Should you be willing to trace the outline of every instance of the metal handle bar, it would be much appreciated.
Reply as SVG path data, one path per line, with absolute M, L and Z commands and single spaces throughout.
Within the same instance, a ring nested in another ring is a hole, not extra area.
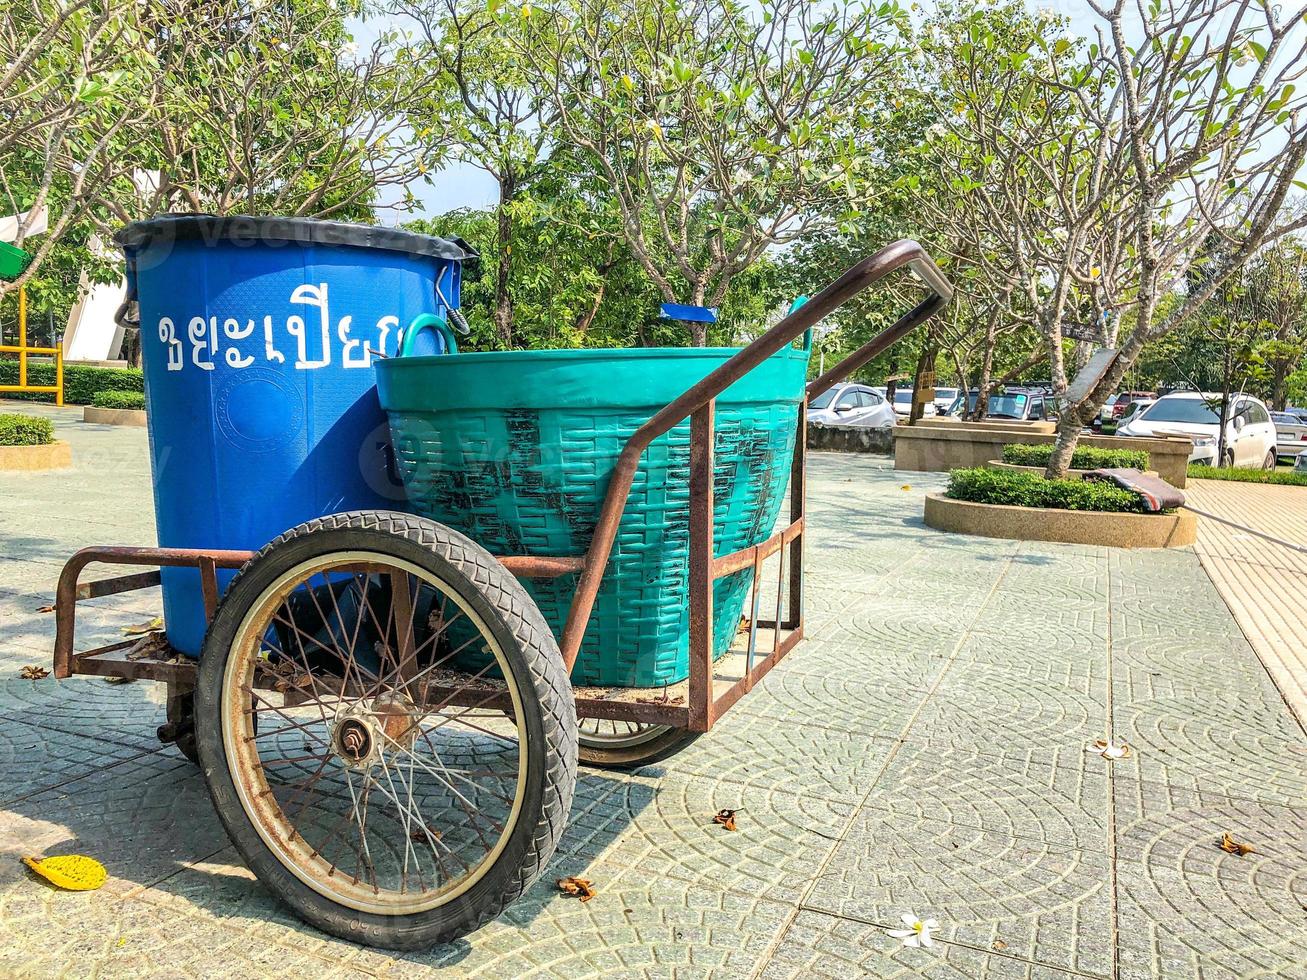
M 907 265 L 930 288 L 930 295 L 888 329 L 808 385 L 807 396 L 811 399 L 894 343 L 946 305 L 952 297 L 954 290 L 919 243 L 905 239 L 892 243 L 848 269 L 840 277 L 658 412 L 632 435 L 624 447 L 615 465 L 561 638 L 561 651 L 568 670 L 574 665 L 638 467 L 640 457 L 652 441 L 713 400 L 734 383 L 855 296 L 885 276 Z

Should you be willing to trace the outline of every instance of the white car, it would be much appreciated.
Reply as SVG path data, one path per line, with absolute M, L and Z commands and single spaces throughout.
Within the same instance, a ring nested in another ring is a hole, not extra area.
M 936 410 L 936 414 L 944 414 L 956 399 L 960 392 L 960 389 L 956 387 L 937 387 L 935 389 L 934 405 Z
M 1287 412 L 1272 412 L 1271 416 L 1277 433 L 1277 452 L 1279 456 L 1294 459 L 1303 451 L 1307 449 L 1307 420 L 1300 415 Z
M 807 421 L 830 425 L 844 425 L 880 428 L 895 426 L 897 419 L 894 411 L 883 395 L 867 386 L 851 383 L 841 383 L 833 386 L 807 404 Z
M 912 407 L 913 389 L 899 388 L 895 391 L 893 403 L 893 410 L 898 416 L 906 418 L 910 415 Z M 937 414 L 935 401 L 930 401 L 923 404 L 922 416 L 933 416 Z
M 1217 452 L 1220 423 L 1220 394 L 1192 392 L 1176 392 L 1162 397 L 1118 428 L 1117 435 L 1142 437 L 1157 436 L 1182 436 L 1190 438 L 1195 443 L 1189 459 L 1192 464 L 1218 465 Z M 1276 464 L 1276 431 L 1265 404 L 1251 395 L 1231 394 L 1226 431 L 1225 458 L 1218 464 L 1243 468 L 1273 469 Z

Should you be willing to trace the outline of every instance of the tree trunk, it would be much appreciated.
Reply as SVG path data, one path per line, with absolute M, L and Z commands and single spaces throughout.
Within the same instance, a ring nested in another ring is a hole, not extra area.
M 497 211 L 497 273 L 496 277 L 493 319 L 498 337 L 505 347 L 511 348 L 513 341 L 513 304 L 511 288 L 511 275 L 512 271 L 511 254 L 512 223 L 509 208 L 515 192 L 513 181 L 502 178 L 499 183 L 500 196 Z
M 1220 420 L 1218 433 L 1216 466 L 1220 467 L 1224 465 L 1226 457 L 1226 427 L 1228 420 L 1228 412 L 1233 370 L 1233 359 L 1232 352 L 1227 348 L 1223 357 L 1222 386 L 1220 410 Z
M 1083 425 L 1077 408 L 1068 408 L 1059 418 L 1053 452 L 1043 476 L 1048 479 L 1061 479 L 1065 477 L 1078 444 Z
M 962 418 L 973 421 L 983 419 L 987 409 L 996 343 L 997 325 L 997 313 L 991 312 L 986 324 L 983 359 L 977 389 L 977 398 L 974 408 L 969 412 L 964 409 Z M 968 393 L 964 391 L 964 400 Z
M 708 324 L 701 322 L 693 322 L 688 324 L 693 346 L 698 347 L 707 347 L 707 332 Z M 695 285 L 692 292 L 691 305 L 703 307 L 706 291 L 704 284 L 700 283 Z

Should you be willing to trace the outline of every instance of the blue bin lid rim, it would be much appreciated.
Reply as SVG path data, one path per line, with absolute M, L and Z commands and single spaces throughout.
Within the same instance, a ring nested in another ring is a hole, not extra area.
M 289 242 L 303 244 L 347 246 L 388 250 L 470 263 L 480 258 L 475 249 L 461 238 L 445 239 L 387 227 L 298 217 L 189 214 L 165 214 L 126 225 L 115 234 L 114 241 L 127 252 L 140 251 L 156 241 L 165 242 L 184 240 L 263 242 Z

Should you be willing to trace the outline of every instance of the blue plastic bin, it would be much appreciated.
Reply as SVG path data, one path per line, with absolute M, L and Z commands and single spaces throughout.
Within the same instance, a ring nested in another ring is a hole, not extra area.
M 139 304 L 158 543 L 164 547 L 256 550 L 292 526 L 321 515 L 367 507 L 405 508 L 404 493 L 389 463 L 389 429 L 375 392 L 374 353 L 395 354 L 401 328 L 425 312 L 445 316 L 458 305 L 462 262 L 475 254 L 462 243 L 377 227 L 298 219 L 170 215 L 129 225 L 116 236 L 127 257 L 129 291 Z M 165 568 L 162 579 L 165 626 L 171 645 L 187 655 L 198 656 L 207 624 L 197 571 Z M 220 573 L 223 589 L 232 573 Z

